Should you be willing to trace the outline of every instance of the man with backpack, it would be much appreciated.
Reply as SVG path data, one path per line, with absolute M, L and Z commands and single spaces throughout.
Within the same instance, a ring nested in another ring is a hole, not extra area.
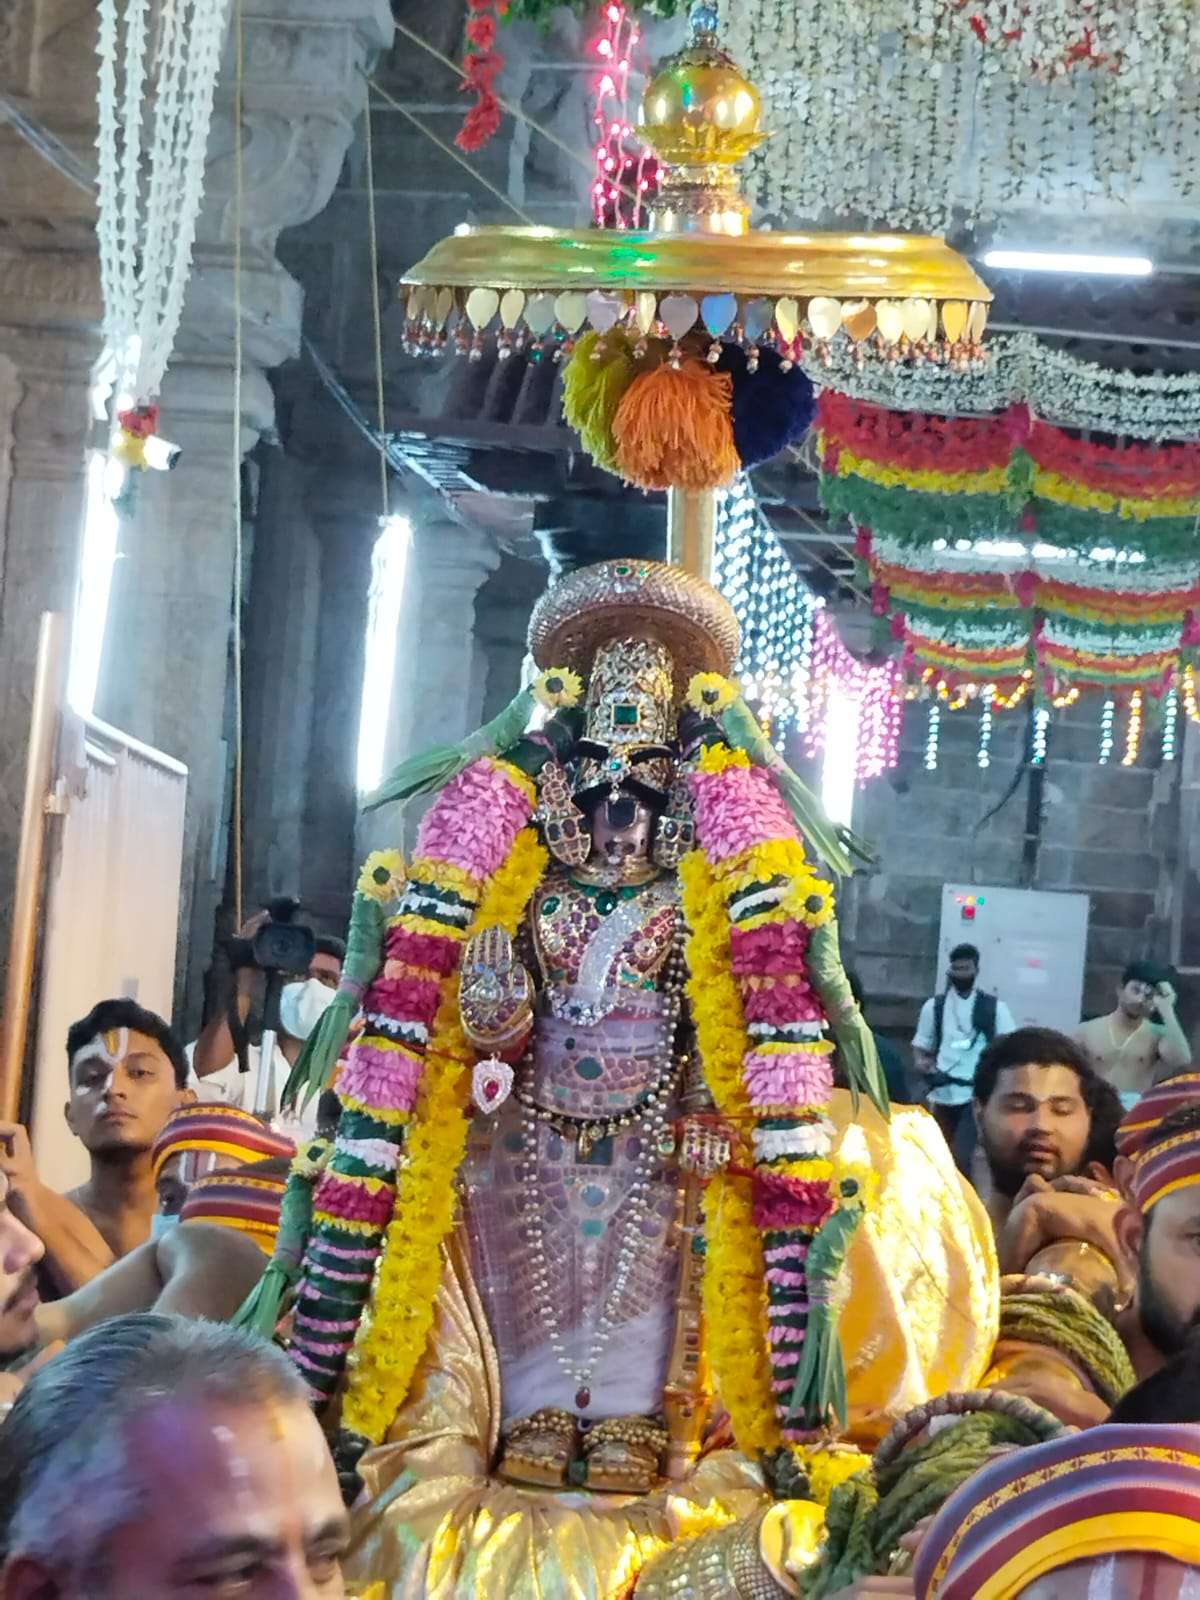
M 981 1054 L 994 1037 L 1014 1031 L 1015 1021 L 1004 1002 L 977 987 L 980 953 L 975 946 L 963 943 L 951 950 L 945 991 L 924 1001 L 913 1041 L 914 1063 L 924 1088 L 924 1101 L 938 1122 L 964 1171 L 970 1159 L 970 1149 L 963 1150 L 961 1134 L 973 1133 L 971 1110 L 975 1072 Z

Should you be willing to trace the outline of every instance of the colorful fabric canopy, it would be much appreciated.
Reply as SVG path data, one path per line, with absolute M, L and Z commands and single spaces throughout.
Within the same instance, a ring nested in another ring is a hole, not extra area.
M 857 531 L 857 553 L 869 572 L 876 614 L 888 617 L 910 663 L 929 665 L 948 679 L 1015 687 L 1024 674 L 1041 675 L 1050 693 L 1072 686 L 1167 688 L 1200 646 L 1200 446 L 1108 445 L 1073 437 L 1016 406 L 992 417 L 952 419 L 887 411 L 827 390 L 821 395 L 817 418 L 822 500 L 831 515 L 848 517 Z

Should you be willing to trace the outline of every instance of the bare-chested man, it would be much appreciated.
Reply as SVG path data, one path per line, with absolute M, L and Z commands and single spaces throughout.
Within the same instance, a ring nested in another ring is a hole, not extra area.
M 1081 1024 L 1075 1036 L 1098 1074 L 1106 1079 L 1119 1093 L 1127 1109 L 1151 1084 L 1181 1071 L 1191 1063 L 1191 1048 L 1175 1014 L 1176 994 L 1169 972 L 1149 962 L 1139 961 L 1127 966 L 1122 976 L 1116 1008 L 1110 1014 Z
M 18 1124 L 0 1123 L 0 1170 L 7 1176 L 13 1211 L 46 1247 L 43 1266 L 48 1288 L 57 1293 L 69 1293 L 148 1239 L 157 1202 L 151 1155 L 153 1143 L 171 1111 L 194 1096 L 186 1086 L 187 1065 L 182 1046 L 164 1020 L 127 999 L 104 1000 L 69 1030 L 67 1045 L 69 1084 L 66 1119 L 91 1156 L 90 1178 L 67 1196 L 55 1192 L 36 1171 L 27 1131 Z

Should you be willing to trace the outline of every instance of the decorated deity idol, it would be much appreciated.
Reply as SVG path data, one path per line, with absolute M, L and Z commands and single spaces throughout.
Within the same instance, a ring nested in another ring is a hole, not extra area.
M 877 1059 L 839 962 L 832 889 L 807 859 L 804 841 L 843 871 L 847 847 L 770 745 L 729 679 L 739 644 L 732 609 L 706 582 L 658 562 L 608 562 L 565 577 L 537 605 L 529 635 L 540 678 L 478 736 L 405 767 L 380 792 L 388 800 L 438 787 L 406 874 L 398 853 L 371 858 L 358 885 L 344 988 L 298 1069 L 292 1091 L 321 1084 L 336 1062 L 342 1114 L 331 1162 L 317 1183 L 291 1348 L 331 1426 L 348 1491 L 358 1495 L 349 1591 L 371 1597 L 777 1593 L 782 1550 L 816 1540 L 827 1495 L 910 1406 L 981 1379 L 996 1335 L 997 1281 L 987 1222 L 925 1112 L 889 1113 Z

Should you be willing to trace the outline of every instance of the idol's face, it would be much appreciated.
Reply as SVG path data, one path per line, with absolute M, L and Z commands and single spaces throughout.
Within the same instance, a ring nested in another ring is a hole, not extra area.
M 631 794 L 622 793 L 599 801 L 591 818 L 592 862 L 605 868 L 619 870 L 649 858 L 654 826 L 654 812 L 645 801 Z

